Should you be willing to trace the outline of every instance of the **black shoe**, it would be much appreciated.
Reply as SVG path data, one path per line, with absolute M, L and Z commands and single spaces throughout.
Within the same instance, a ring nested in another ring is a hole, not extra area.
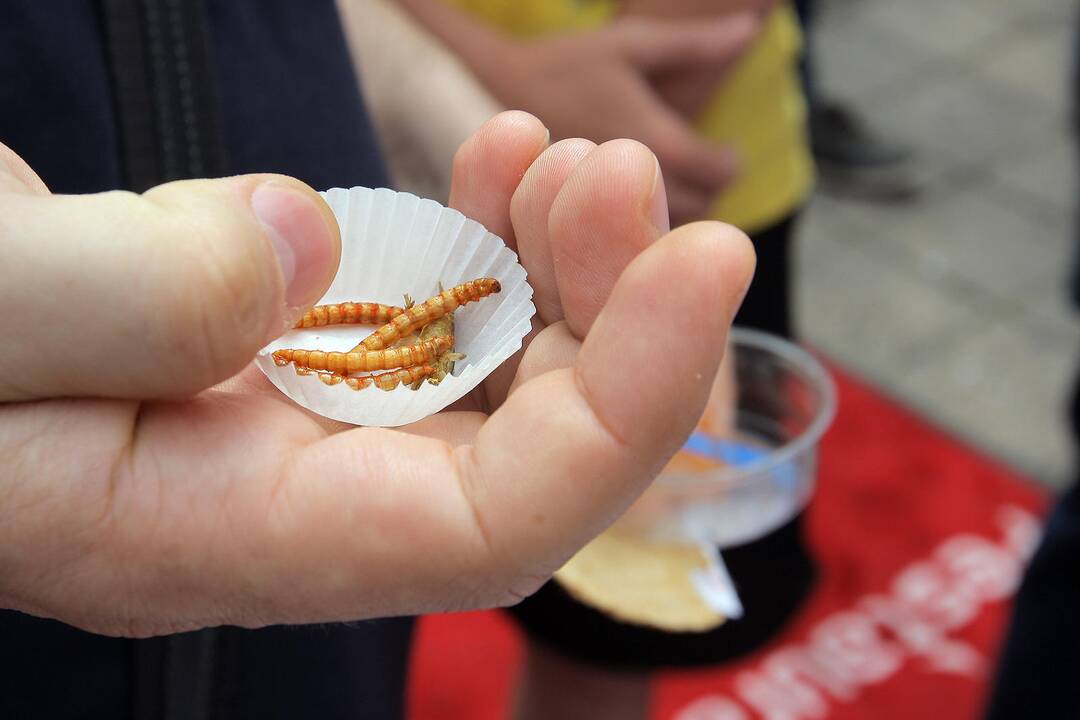
M 889 202 L 900 202 L 913 199 L 920 189 L 914 174 L 913 152 L 910 148 L 881 136 L 851 108 L 835 102 L 823 102 L 810 109 L 809 124 L 811 147 L 817 167 L 822 189 L 834 195 L 867 200 Z

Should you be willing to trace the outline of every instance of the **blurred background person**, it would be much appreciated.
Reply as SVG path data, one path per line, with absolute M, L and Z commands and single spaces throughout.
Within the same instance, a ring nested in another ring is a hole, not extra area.
M 790 5 L 741 0 L 720 4 L 690 0 L 673 3 L 633 0 L 629 2 L 527 2 L 510 4 L 484 1 L 406 0 L 400 4 L 455 53 L 498 102 L 542 114 L 556 139 L 580 136 L 596 142 L 628 136 L 656 147 L 669 191 L 672 220 L 676 224 L 708 217 L 732 223 L 752 235 L 758 255 L 758 272 L 738 318 L 738 323 L 790 336 L 790 248 L 797 212 L 809 195 L 814 175 L 805 128 L 805 106 L 796 68 L 800 46 L 798 24 Z

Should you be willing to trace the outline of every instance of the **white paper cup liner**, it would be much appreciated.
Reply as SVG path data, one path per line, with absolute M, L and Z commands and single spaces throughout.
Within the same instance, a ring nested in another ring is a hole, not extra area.
M 437 387 L 425 382 L 416 392 L 402 385 L 389 393 L 372 386 L 356 392 L 344 384 L 327 386 L 314 375 L 299 376 L 292 365 L 278 367 L 271 354 L 282 347 L 347 352 L 375 329 L 370 325 L 341 325 L 292 330 L 266 346 L 256 356 L 256 364 L 279 390 L 305 408 L 332 419 L 364 426 L 397 426 L 414 422 L 441 410 L 474 389 L 487 375 L 521 348 L 535 310 L 525 270 L 502 240 L 478 223 L 434 201 L 387 189 L 335 188 L 322 193 L 340 224 L 342 243 L 341 263 L 334 281 L 318 304 L 363 301 L 402 306 L 407 292 L 418 304 L 437 293 L 440 281 L 445 289 L 472 279 L 491 276 L 500 282 L 501 291 L 455 310 L 455 351 L 467 355 Z

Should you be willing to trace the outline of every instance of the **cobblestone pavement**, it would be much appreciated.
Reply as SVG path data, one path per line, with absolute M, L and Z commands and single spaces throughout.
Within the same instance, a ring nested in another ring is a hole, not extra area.
M 799 324 L 802 337 L 848 369 L 880 386 L 944 427 L 1051 486 L 1061 486 L 1074 463 L 1064 417 L 1068 388 L 1080 361 L 1080 319 L 1067 303 L 1066 280 L 1074 249 L 1077 155 L 1069 125 L 1067 102 L 1077 5 L 1073 0 L 954 0 L 946 4 L 927 0 L 832 0 L 822 11 L 815 41 L 821 82 L 829 94 L 853 101 L 876 125 L 912 143 L 919 151 L 920 196 L 907 204 L 876 204 L 817 193 L 802 221 L 797 257 Z

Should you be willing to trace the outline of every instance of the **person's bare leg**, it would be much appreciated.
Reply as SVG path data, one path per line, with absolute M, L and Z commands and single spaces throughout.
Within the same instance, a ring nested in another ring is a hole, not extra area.
M 644 720 L 648 716 L 649 696 L 649 675 L 641 672 L 620 672 L 574 661 L 534 643 L 527 641 L 522 672 L 514 700 L 513 719 L 518 720 Z

